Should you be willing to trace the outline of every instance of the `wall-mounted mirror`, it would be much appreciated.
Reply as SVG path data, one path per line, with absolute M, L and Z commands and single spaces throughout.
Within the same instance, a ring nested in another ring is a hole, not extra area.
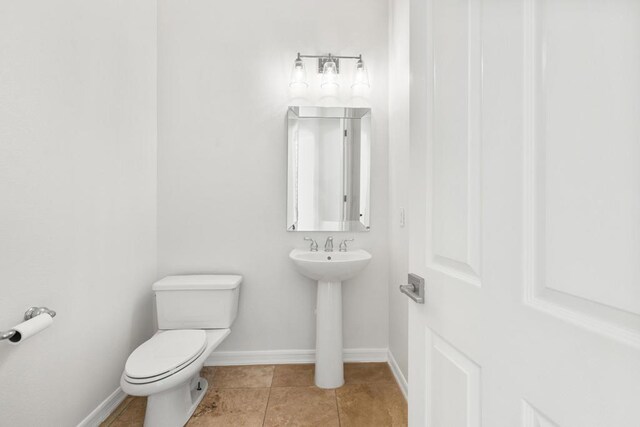
M 369 108 L 289 107 L 288 114 L 288 185 L 287 230 L 292 231 L 368 231 L 370 227 L 370 174 L 371 114 Z

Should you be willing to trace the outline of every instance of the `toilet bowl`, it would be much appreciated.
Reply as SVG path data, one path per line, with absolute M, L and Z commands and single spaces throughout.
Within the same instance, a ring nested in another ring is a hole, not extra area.
M 129 395 L 148 396 L 144 425 L 156 427 L 172 427 L 183 426 L 189 419 L 207 391 L 208 381 L 199 375 L 206 360 L 217 346 L 228 336 L 237 312 L 239 286 L 243 277 L 232 275 L 190 275 L 186 276 L 169 276 L 153 284 L 156 300 L 159 330 L 154 336 L 139 346 L 128 358 L 120 382 L 122 390 Z

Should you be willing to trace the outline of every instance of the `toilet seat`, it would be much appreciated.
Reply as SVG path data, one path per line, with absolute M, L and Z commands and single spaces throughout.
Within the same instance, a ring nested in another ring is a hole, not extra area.
M 155 335 L 136 349 L 127 360 L 123 377 L 126 382 L 133 384 L 146 384 L 162 380 L 182 370 L 198 359 L 207 347 L 207 336 L 204 330 L 173 330 L 162 332 Z

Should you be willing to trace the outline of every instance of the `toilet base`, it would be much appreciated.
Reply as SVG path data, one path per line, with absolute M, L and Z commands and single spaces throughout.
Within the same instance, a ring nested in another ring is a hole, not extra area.
M 147 404 L 144 422 L 144 427 L 181 427 L 186 424 L 203 398 L 208 388 L 208 381 L 197 374 L 189 381 L 179 386 L 160 393 L 154 394 L 148 396 Z

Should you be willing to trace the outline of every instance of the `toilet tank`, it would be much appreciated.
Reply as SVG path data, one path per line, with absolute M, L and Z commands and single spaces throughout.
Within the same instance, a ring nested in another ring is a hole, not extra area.
M 235 319 L 238 307 L 239 292 L 242 275 L 180 275 L 178 276 L 168 276 L 153 284 L 152 288 L 155 294 L 158 328 L 162 330 L 181 329 L 220 329 L 229 328 Z

